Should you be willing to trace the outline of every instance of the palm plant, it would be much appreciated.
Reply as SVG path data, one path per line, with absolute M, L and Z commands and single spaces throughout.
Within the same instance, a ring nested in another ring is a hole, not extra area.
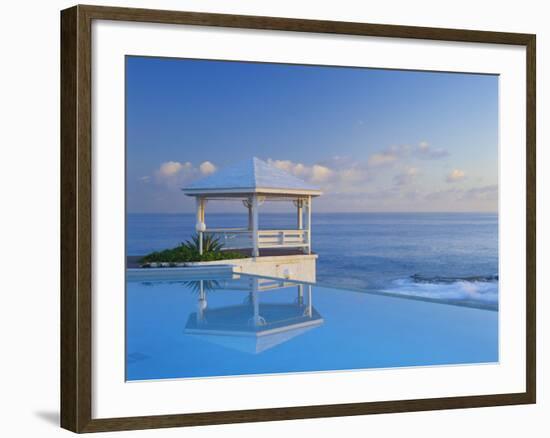
M 211 252 L 219 252 L 223 247 L 223 243 L 217 238 L 211 235 L 203 235 L 203 242 L 202 246 L 204 254 Z M 200 247 L 200 238 L 198 232 L 192 236 L 190 240 L 185 241 L 182 245 L 190 250 L 198 252 Z

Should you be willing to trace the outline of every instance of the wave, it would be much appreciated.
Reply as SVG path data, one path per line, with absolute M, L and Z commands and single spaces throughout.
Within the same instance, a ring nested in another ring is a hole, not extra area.
M 385 289 L 384 292 L 393 294 L 458 304 L 471 305 L 477 307 L 496 309 L 498 308 L 498 275 L 455 277 L 437 276 L 429 277 L 416 274 L 407 278 L 394 280 L 389 288 Z
M 459 282 L 493 282 L 499 279 L 497 274 L 492 275 L 478 276 L 457 277 L 441 276 L 424 276 L 419 274 L 415 274 L 410 277 L 414 282 L 421 283 L 445 284 L 449 284 Z

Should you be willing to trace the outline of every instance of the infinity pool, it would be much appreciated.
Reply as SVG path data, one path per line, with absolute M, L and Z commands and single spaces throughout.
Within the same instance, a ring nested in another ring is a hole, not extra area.
M 172 277 L 167 279 L 128 276 L 126 306 L 126 380 L 138 380 L 320 371 L 498 362 L 498 312 L 300 283 L 288 282 L 253 276 L 228 274 L 201 278 Z

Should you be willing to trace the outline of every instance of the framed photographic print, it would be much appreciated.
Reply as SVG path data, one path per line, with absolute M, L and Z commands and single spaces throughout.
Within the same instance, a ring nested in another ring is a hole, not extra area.
M 76 6 L 61 12 L 61 218 L 61 425 L 75 433 L 535 403 L 535 35 L 525 34 L 88 6 Z

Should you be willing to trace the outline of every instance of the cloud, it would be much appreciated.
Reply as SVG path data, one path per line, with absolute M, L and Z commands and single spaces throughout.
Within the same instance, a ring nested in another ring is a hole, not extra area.
M 319 183 L 327 181 L 334 175 L 334 171 L 333 171 L 327 167 L 322 165 L 320 165 L 316 164 L 312 166 L 312 170 L 311 181 L 317 183 Z
M 498 185 L 488 185 L 467 189 L 463 189 L 454 187 L 450 189 L 437 191 L 429 193 L 424 196 L 425 200 L 433 201 L 446 200 L 450 202 L 465 201 L 494 201 L 498 200 Z
M 183 186 L 198 178 L 207 176 L 217 171 L 217 167 L 211 161 L 205 161 L 196 166 L 189 162 L 168 161 L 161 164 L 155 172 L 155 183 L 175 188 Z
M 435 201 L 448 200 L 446 201 L 456 200 L 463 195 L 464 191 L 460 189 L 454 188 L 444 190 L 440 190 L 428 193 L 424 195 L 424 199 L 428 201 Z
M 382 151 L 373 154 L 369 157 L 367 162 L 368 166 L 372 168 L 379 167 L 385 167 L 393 165 L 397 162 L 399 158 L 408 153 L 409 147 L 405 145 L 403 146 L 392 146 Z
M 406 144 L 402 145 L 397 145 L 391 146 L 381 151 L 373 153 L 368 159 L 368 164 L 370 168 L 392 166 L 398 163 L 398 161 L 404 158 L 418 158 L 424 160 L 436 160 L 449 156 L 449 152 L 442 148 L 433 149 L 427 142 L 423 141 L 416 146 L 411 146 Z
M 485 186 L 472 188 L 464 192 L 462 199 L 467 200 L 498 200 L 498 185 L 489 185 Z
M 347 157 L 335 156 L 327 160 L 309 165 L 289 160 L 279 160 L 268 158 L 268 163 L 295 176 L 304 180 L 320 186 L 325 190 L 333 192 L 345 191 L 349 190 L 359 183 L 367 181 L 369 177 L 369 173 L 366 165 L 352 160 Z
M 449 183 L 453 183 L 461 181 L 466 177 L 466 173 L 462 170 L 458 169 L 453 169 L 446 177 L 446 182 Z
M 448 151 L 442 148 L 433 148 L 426 142 L 420 142 L 415 151 L 415 156 L 422 159 L 438 159 L 447 157 L 449 155 Z
M 401 160 L 415 158 L 429 160 L 434 160 L 443 158 L 449 156 L 448 151 L 442 148 L 433 148 L 426 142 L 422 142 L 413 147 L 409 145 L 397 145 L 391 146 L 381 151 L 373 153 L 368 159 L 368 164 L 370 168 L 388 167 L 396 165 Z
M 174 161 L 167 161 L 169 162 L 162 163 L 158 171 L 158 174 L 164 177 L 169 177 L 177 174 L 183 169 L 192 167 L 192 164 L 190 162 L 182 163 Z
M 325 194 L 316 201 L 320 211 L 495 211 L 498 207 L 498 185 L 472 186 L 476 179 L 469 175 L 470 184 L 451 184 L 435 188 L 431 186 L 424 186 L 421 181 L 417 181 L 421 175 L 428 177 L 433 173 L 432 166 L 420 168 L 413 159 L 414 148 L 398 147 L 382 151 L 397 157 L 397 164 L 390 167 L 372 168 L 367 160 L 359 161 L 347 156 L 336 156 L 317 162 L 302 163 L 289 160 L 280 160 L 268 159 L 271 164 L 321 188 Z M 158 165 L 155 171 L 148 175 L 136 178 L 141 185 L 141 195 L 149 196 L 151 204 L 166 203 L 172 204 L 176 199 L 181 200 L 179 189 L 188 185 L 195 180 L 218 171 L 218 167 L 214 162 L 206 161 L 193 163 L 189 162 L 167 161 Z M 454 182 L 463 180 L 466 176 L 465 170 L 455 169 L 447 176 Z
M 367 180 L 369 175 L 366 171 L 357 167 L 353 167 L 348 169 L 344 169 L 340 171 L 340 177 L 343 181 L 352 182 L 358 182 L 363 180 Z
M 290 173 L 298 177 L 309 177 L 313 171 L 309 168 L 301 163 L 296 163 L 289 160 L 276 160 L 269 158 L 268 163 L 280 169 Z
M 411 184 L 415 178 L 419 175 L 419 169 L 415 167 L 407 167 L 400 173 L 394 176 L 393 179 L 394 184 L 400 186 Z
M 204 175 L 209 175 L 213 173 L 217 170 L 217 168 L 214 164 L 209 161 L 204 161 L 204 162 L 200 164 L 199 168 L 200 172 Z
M 369 157 L 368 162 L 369 166 L 374 167 L 379 167 L 393 164 L 398 158 L 397 156 L 391 153 L 385 152 L 381 152 L 383 153 L 378 153 L 374 154 Z
M 324 190 L 329 189 L 336 192 L 349 190 L 355 184 L 367 180 L 367 167 L 345 157 L 336 156 L 328 160 L 309 165 L 289 160 L 278 160 L 269 158 L 267 162 L 278 168 L 290 173 L 299 178 L 319 186 Z M 167 161 L 161 164 L 154 174 L 155 183 L 174 188 L 182 187 L 199 178 L 210 175 L 218 170 L 218 166 L 208 160 L 196 165 L 190 162 Z

